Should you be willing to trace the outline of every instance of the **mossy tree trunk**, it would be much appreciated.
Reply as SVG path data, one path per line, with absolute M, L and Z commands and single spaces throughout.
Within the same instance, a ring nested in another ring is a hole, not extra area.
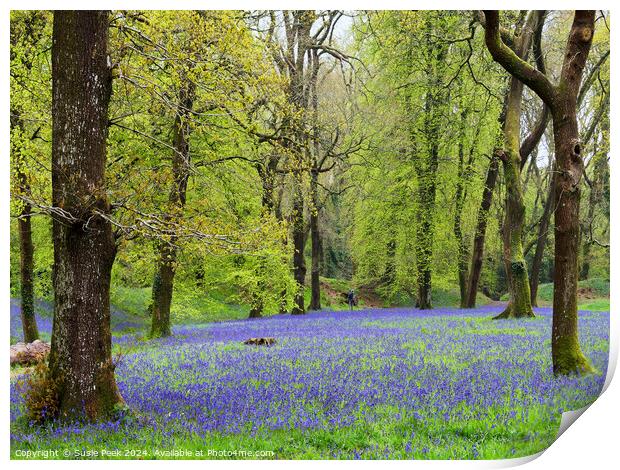
M 39 338 L 34 307 L 34 245 L 32 237 L 31 204 L 23 200 L 18 219 L 18 228 L 20 248 L 20 276 L 21 318 L 24 341 L 29 343 Z M 25 77 L 31 72 L 35 55 L 40 53 L 40 42 L 44 35 L 45 15 L 39 11 L 32 11 L 24 22 L 24 34 L 13 34 L 13 28 L 19 28 L 20 24 L 11 22 L 11 61 L 18 60 Z M 12 99 L 10 110 L 11 147 L 11 165 L 15 172 L 18 194 L 29 197 L 31 192 L 29 176 L 24 170 L 25 164 L 22 145 L 25 139 L 25 126 L 22 117 L 22 108 L 17 100 Z M 37 138 L 40 128 L 35 131 L 30 140 Z M 14 54 L 17 50 L 22 50 L 19 60 Z
M 33 207 L 27 202 L 23 202 L 18 219 L 18 228 L 20 248 L 20 283 L 21 305 L 21 316 L 23 336 L 26 343 L 30 343 L 39 338 L 34 309 L 34 246 L 32 238 L 31 212 Z M 28 177 L 22 170 L 23 160 L 18 143 L 23 137 L 23 125 L 18 110 L 11 108 L 11 131 L 15 133 L 19 132 L 20 136 L 14 136 L 11 141 L 12 163 L 15 169 L 15 174 L 20 194 L 29 195 L 30 189 Z
M 309 55 L 310 59 L 309 66 L 311 70 L 310 83 L 312 118 L 312 133 L 311 137 L 313 145 L 311 154 L 312 166 L 310 172 L 310 195 L 311 199 L 310 216 L 310 227 L 312 247 L 311 256 L 311 296 L 309 310 L 321 310 L 321 289 L 320 284 L 321 262 L 321 237 L 319 227 L 319 212 L 321 208 L 319 201 L 319 174 L 321 170 L 319 160 L 320 145 L 319 138 L 318 95 L 317 84 L 320 65 L 318 53 L 316 50 L 312 50 Z
M 108 13 L 99 11 L 54 11 L 52 65 L 52 114 L 53 126 L 52 159 L 52 199 L 57 212 L 53 222 L 54 266 L 53 279 L 54 295 L 54 317 L 49 365 L 49 378 L 56 386 L 60 419 L 83 419 L 96 420 L 109 416 L 123 401 L 114 378 L 114 366 L 111 355 L 110 308 L 109 294 L 111 271 L 116 251 L 115 241 L 108 217 L 110 206 L 105 189 L 106 142 L 108 123 L 108 108 L 111 92 L 111 75 L 108 66 Z
M 523 90 L 523 83 L 515 77 L 511 77 L 505 109 L 503 128 L 503 148 L 495 151 L 502 163 L 504 179 L 506 189 L 505 206 L 505 217 L 502 228 L 503 250 L 504 261 L 510 294 L 510 300 L 506 308 L 496 319 L 511 318 L 534 317 L 531 301 L 528 271 L 523 248 L 523 230 L 525 218 L 525 205 L 521 178 L 522 160 L 520 141 L 521 123 L 521 110 Z M 521 59 L 527 59 L 532 45 L 534 35 L 544 17 L 540 12 L 530 12 L 520 32 L 514 39 L 514 54 Z
M 415 245 L 417 272 L 417 307 L 423 310 L 432 309 L 432 276 L 436 187 L 439 158 L 440 129 L 443 112 L 448 96 L 447 90 L 443 83 L 444 61 L 447 54 L 447 45 L 443 42 L 436 43 L 433 39 L 435 33 L 435 25 L 429 20 L 424 26 L 427 32 L 426 41 L 424 45 L 426 56 L 422 62 L 427 71 L 427 79 L 424 85 L 424 115 L 422 127 L 422 133 L 424 140 L 423 150 L 418 152 L 414 145 L 412 156 L 417 177 L 417 199 Z M 411 107 L 410 98 L 407 96 L 407 112 L 412 115 L 409 119 L 414 119 L 414 112 Z M 412 126 L 410 130 L 412 143 L 416 141 L 417 130 Z M 418 47 L 412 42 L 409 47 L 413 48 Z
M 172 163 L 173 181 L 168 200 L 168 213 L 165 218 L 169 221 L 178 220 L 181 216 L 186 202 L 187 186 L 190 173 L 190 162 L 191 158 L 189 138 L 191 129 L 190 122 L 195 92 L 195 85 L 192 81 L 184 78 L 180 86 L 178 104 L 173 129 L 173 142 Z M 174 279 L 177 262 L 177 256 L 176 237 L 172 236 L 169 240 L 159 242 L 159 258 L 153 283 L 151 313 L 151 337 L 163 337 L 171 335 L 170 314 L 174 285 Z
M 556 175 L 554 179 L 555 237 L 553 320 L 551 339 L 553 370 L 556 375 L 579 374 L 590 372 L 592 368 L 580 349 L 578 334 L 577 293 L 578 281 L 578 256 L 580 233 L 579 215 L 580 195 L 580 183 L 584 170 L 582 145 L 580 141 L 576 114 L 579 88 L 593 39 L 595 10 L 576 10 L 568 38 L 559 84 L 554 86 L 546 76 L 515 55 L 502 41 L 499 30 L 499 15 L 497 11 L 485 11 L 486 23 L 485 42 L 494 59 L 516 78 L 522 81 L 539 95 L 551 110 L 553 124 L 555 147 Z
M 418 289 L 417 302 L 417 307 L 423 310 L 428 309 L 432 309 L 432 279 L 433 235 L 433 223 L 436 189 L 436 175 L 438 160 L 438 146 L 433 144 L 429 155 L 430 159 L 428 167 L 418 171 L 418 177 L 421 181 L 417 191 L 419 207 L 417 212 L 418 224 L 416 232 L 416 238 L 417 282 Z

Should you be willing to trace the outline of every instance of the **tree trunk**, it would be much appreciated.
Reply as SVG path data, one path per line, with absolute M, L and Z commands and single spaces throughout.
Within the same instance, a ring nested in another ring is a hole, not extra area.
M 544 74 L 539 72 L 515 55 L 502 41 L 499 32 L 499 16 L 497 11 L 485 11 L 486 27 L 485 42 L 495 61 L 499 62 L 507 71 L 533 89 L 552 110 L 557 172 L 554 179 L 555 239 L 553 323 L 552 328 L 552 358 L 554 374 L 562 375 L 587 373 L 593 369 L 581 351 L 578 335 L 577 293 L 578 281 L 578 255 L 580 232 L 579 216 L 580 194 L 579 186 L 583 173 L 582 145 L 579 139 L 576 108 L 580 84 L 594 35 L 595 10 L 576 10 L 568 39 L 559 84 L 554 86 Z
M 31 214 L 31 205 L 24 202 L 18 220 L 18 225 L 20 245 L 20 279 L 21 301 L 21 316 L 23 336 L 26 343 L 30 343 L 39 338 L 34 309 L 34 290 L 33 286 L 34 254 L 34 247 L 32 239 Z M 20 139 L 16 137 L 11 142 L 11 148 L 16 177 L 19 186 L 18 190 L 20 194 L 29 195 L 30 189 L 27 175 L 22 170 L 23 162 L 20 149 L 16 144 Z M 11 130 L 23 132 L 23 123 L 18 110 L 12 108 L 10 122 Z
M 311 297 L 309 310 L 321 310 L 320 291 L 320 272 L 321 242 L 319 228 L 318 190 L 317 179 L 318 181 L 318 171 L 313 171 L 311 175 L 311 191 L 313 199 L 313 206 L 310 213 L 310 224 L 312 247 L 311 285 Z
M 264 163 L 259 163 L 256 167 L 262 183 L 262 192 L 261 203 L 263 211 L 268 214 L 274 213 L 275 205 L 274 191 L 276 180 L 276 174 L 278 163 L 278 157 L 274 154 L 270 154 Z M 251 293 L 251 306 L 249 314 L 249 318 L 261 318 L 264 310 L 264 303 L 261 297 L 255 293 Z M 258 269 L 262 271 L 265 267 L 261 261 Z M 263 283 L 260 282 L 258 288 L 260 291 L 263 287 Z M 286 296 L 286 291 L 284 291 L 281 296 L 284 300 Z M 281 220 L 281 214 L 275 214 L 279 221 Z M 280 311 L 285 310 L 281 304 Z
M 304 253 L 305 240 L 303 215 L 304 211 L 304 202 L 301 184 L 301 174 L 294 175 L 295 181 L 293 208 L 293 243 L 294 247 L 293 262 L 293 270 L 294 277 L 297 283 L 297 290 L 295 294 L 295 305 L 291 313 L 294 314 L 305 314 L 305 308 L 304 293 L 305 285 L 306 267 Z
M 52 156 L 52 186 L 53 206 L 66 215 L 61 219 L 56 215 L 53 222 L 54 264 L 53 283 L 55 293 L 53 326 L 49 370 L 50 378 L 56 385 L 60 419 L 84 418 L 94 420 L 109 416 L 123 401 L 115 381 L 111 350 L 110 313 L 109 293 L 111 270 L 116 250 L 111 224 L 107 218 L 111 210 L 105 188 L 106 142 L 108 123 L 108 108 L 111 92 L 111 77 L 108 65 L 108 13 L 98 11 L 54 11 L 52 58 L 52 107 L 53 129 Z
M 256 304 L 253 304 L 250 310 L 249 314 L 249 318 L 261 318 L 262 316 L 263 308 L 264 308 L 263 304 L 260 300 L 256 299 Z
M 171 307 L 176 260 L 176 248 L 162 241 L 159 250 L 160 256 L 158 262 L 157 271 L 154 277 L 152 292 L 151 319 L 151 326 L 150 337 L 165 337 L 171 335 L 170 312 Z
M 318 93 L 317 86 L 318 74 L 320 66 L 318 52 L 314 49 L 310 54 L 310 64 L 311 71 L 310 84 L 312 115 L 312 168 L 310 174 L 312 205 L 310 212 L 310 225 L 312 244 L 311 291 L 310 310 L 321 310 L 320 291 L 321 251 L 321 239 L 319 229 L 319 214 L 318 181 L 320 168 L 318 163 L 319 159 L 320 144 L 319 140 Z
M 453 227 L 453 231 L 457 244 L 457 265 L 460 299 L 460 307 L 465 309 L 467 297 L 467 255 L 466 248 L 462 231 L 462 213 L 465 200 L 464 181 L 466 171 L 464 157 L 464 148 L 465 130 L 467 118 L 467 109 L 463 107 L 461 114 L 460 136 L 458 152 L 458 165 L 455 198 L 455 210 Z
M 417 212 L 416 253 L 417 272 L 418 276 L 417 283 L 418 287 L 417 306 L 420 310 L 432 309 L 432 260 L 433 256 L 435 199 L 436 195 L 436 178 L 439 159 L 439 108 L 443 100 L 436 96 L 437 90 L 430 89 L 430 85 L 426 93 L 424 134 L 426 139 L 427 153 L 417 165 L 418 183 L 418 196 L 419 206 Z M 445 51 L 441 48 L 436 53 L 437 65 L 442 63 Z
M 581 352 L 578 339 L 577 291 L 578 285 L 578 269 L 577 254 L 579 249 L 580 235 L 579 213 L 580 205 L 580 189 L 579 184 L 583 170 L 582 150 L 579 137 L 574 103 L 569 100 L 562 100 L 554 111 L 554 137 L 556 145 L 556 158 L 558 171 L 554 186 L 555 228 L 554 289 L 554 312 L 552 334 L 552 354 L 555 374 L 564 374 L 575 372 L 583 373 L 592 369 Z
M 24 342 L 30 343 L 39 338 L 39 336 L 34 309 L 33 276 L 34 258 L 34 247 L 32 239 L 31 218 L 31 206 L 28 204 L 24 204 L 18 222 L 19 227 L 20 249 L 21 302 L 21 316 Z
M 590 264 L 590 251 L 592 246 L 591 242 L 586 239 L 586 237 L 582 236 L 583 246 L 582 250 L 580 274 L 579 275 L 579 280 L 586 280 L 589 278 Z M 591 223 L 592 219 L 593 221 L 594 213 L 595 204 L 596 204 L 594 195 L 595 193 L 594 187 L 590 189 L 590 194 L 588 200 L 588 210 L 586 218 L 586 222 Z M 23 298 L 23 290 L 22 292 L 22 300 Z M 583 232 L 587 231 L 584 228 Z M 22 283 L 23 281 L 23 274 L 22 276 Z M 23 306 L 23 299 L 22 304 Z
M 580 184 L 584 168 L 576 114 L 576 103 L 579 86 L 590 48 L 594 31 L 595 11 L 576 11 L 567 46 L 567 51 L 562 70 L 559 92 L 552 110 L 553 117 L 557 172 L 554 185 L 555 229 L 554 286 L 552 340 L 552 350 L 554 374 L 584 373 L 593 370 L 580 349 L 578 334 L 577 293 L 578 283 L 578 254 L 580 238 L 579 212 L 580 206 Z
M 508 318 L 535 317 L 531 305 L 530 290 L 527 267 L 523 252 L 523 243 L 522 238 L 525 215 L 525 206 L 520 178 L 519 156 L 515 158 L 514 148 L 507 148 L 502 158 L 506 188 L 506 212 L 503 228 L 504 259 L 511 298 L 506 310 L 495 318 Z
M 472 258 L 471 265 L 467 287 L 467 295 L 465 308 L 474 308 L 476 304 L 476 298 L 482 266 L 487 223 L 489 210 L 491 205 L 494 188 L 496 183 L 499 170 L 499 160 L 496 155 L 493 155 L 490 160 L 486 176 L 484 188 L 480 206 L 478 211 L 476 228 L 472 253 Z
M 436 164 L 431 169 L 424 172 L 422 178 L 423 182 L 418 191 L 418 197 L 421 206 L 418 210 L 418 227 L 416 235 L 416 254 L 418 277 L 417 283 L 418 287 L 417 307 L 422 310 L 428 309 L 432 309 L 432 271 L 433 241 L 433 221 L 435 194 L 436 189 L 435 184 Z M 437 152 L 431 151 L 431 159 L 437 156 Z M 437 162 L 436 157 L 433 161 Z
M 497 152 L 503 166 L 506 191 L 505 206 L 505 218 L 502 228 L 504 262 L 510 293 L 510 301 L 505 310 L 494 319 L 509 318 L 534 317 L 530 295 L 530 289 L 527 265 L 524 257 L 522 236 L 525 218 L 525 207 L 521 177 L 522 159 L 520 150 L 521 110 L 523 87 L 523 82 L 511 76 L 503 129 L 504 135 L 504 148 Z M 531 13 L 519 36 L 515 40 L 515 54 L 522 59 L 528 57 L 534 33 L 538 27 L 537 14 Z
M 293 274 L 298 286 L 295 295 L 295 303 L 291 314 L 305 314 L 304 294 L 306 270 L 304 254 L 304 249 L 306 238 L 304 228 L 304 210 L 305 204 L 303 190 L 303 168 L 306 163 L 304 159 L 307 148 L 307 137 L 304 125 L 308 104 L 307 99 L 308 95 L 305 80 L 305 70 L 308 48 L 311 43 L 310 32 L 313 22 L 313 13 L 309 11 L 296 10 L 289 12 L 283 12 L 283 17 L 287 39 L 286 51 L 288 76 L 289 80 L 288 89 L 288 100 L 297 116 L 289 116 L 286 123 L 281 126 L 288 131 L 288 141 L 285 145 L 289 148 L 295 167 L 292 172 L 293 182 L 292 232 L 294 253 L 293 254 Z
M 172 166 L 174 182 L 170 191 L 168 200 L 169 212 L 164 218 L 170 222 L 181 217 L 186 200 L 187 187 L 190 171 L 190 161 L 191 157 L 189 144 L 190 126 L 189 120 L 194 101 L 195 85 L 191 80 L 184 79 L 179 94 L 179 101 L 173 129 L 173 143 Z M 177 256 L 176 237 L 172 236 L 170 240 L 159 242 L 159 259 L 153 285 L 151 313 L 152 317 L 151 332 L 151 337 L 164 337 L 171 336 L 170 313 L 174 284 Z
M 392 286 L 396 279 L 396 242 L 395 235 L 392 231 L 392 236 L 389 240 L 386 245 L 386 260 L 384 272 L 381 278 L 381 283 L 385 286 Z

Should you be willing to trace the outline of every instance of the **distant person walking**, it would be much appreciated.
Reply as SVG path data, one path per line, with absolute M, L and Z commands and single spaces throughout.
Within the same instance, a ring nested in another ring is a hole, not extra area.
M 354 289 L 350 289 L 347 295 L 347 300 L 351 311 L 352 309 L 353 311 L 353 307 L 355 304 L 355 294 L 353 290 Z

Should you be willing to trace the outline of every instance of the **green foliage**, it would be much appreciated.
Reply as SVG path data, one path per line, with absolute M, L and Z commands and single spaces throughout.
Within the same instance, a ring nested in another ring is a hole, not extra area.
M 53 255 L 53 247 L 51 237 L 51 219 L 44 217 L 34 217 L 31 219 L 34 250 L 34 290 L 35 298 L 43 299 L 49 301 L 53 300 L 52 277 Z M 20 293 L 20 263 L 19 240 L 17 230 L 17 220 L 11 218 L 11 229 L 10 234 L 11 238 L 10 251 L 10 291 L 12 297 L 19 297 Z
M 389 300 L 414 298 L 420 269 L 431 268 L 433 288 L 445 292 L 457 284 L 458 241 L 452 233 L 456 207 L 454 196 L 457 181 L 462 177 L 466 190 L 460 214 L 465 247 L 470 248 L 488 160 L 482 156 L 489 153 L 495 142 L 499 104 L 485 97 L 471 77 L 459 71 L 467 52 L 465 41 L 444 57 L 442 37 L 466 37 L 468 33 L 468 18 L 447 12 L 378 12 L 371 16 L 372 31 L 360 36 L 357 46 L 373 73 L 366 85 L 374 92 L 360 102 L 365 118 L 363 125 L 371 129 L 373 143 L 367 152 L 360 153 L 359 166 L 354 167 L 350 176 L 356 189 L 348 194 L 354 213 L 350 231 L 350 246 L 355 268 L 355 283 L 362 285 L 375 285 L 383 297 Z M 463 108 L 469 110 L 461 141 L 467 161 L 467 170 L 459 177 L 456 157 L 459 152 L 459 137 Z M 497 77 L 497 71 L 488 65 L 485 57 L 477 57 L 475 73 L 490 82 Z M 488 247 L 498 246 L 496 217 L 491 217 L 487 233 Z M 483 36 L 477 33 L 471 41 L 483 47 Z M 432 152 L 440 155 L 436 159 L 437 169 L 433 170 Z M 453 90 L 450 97 L 444 96 L 448 82 Z M 482 280 L 486 284 L 493 280 Z
M 242 316 L 253 305 L 263 305 L 267 315 L 289 305 L 295 289 L 290 271 L 290 226 L 293 182 L 290 175 L 301 169 L 286 144 L 272 137 L 287 124 L 309 130 L 308 111 L 290 103 L 290 77 L 272 61 L 279 44 L 253 28 L 255 19 L 243 11 L 113 11 L 110 17 L 110 51 L 114 77 L 108 145 L 107 185 L 119 238 L 112 280 L 113 303 L 131 315 L 145 317 L 157 256 L 157 241 L 171 239 L 162 220 L 173 220 L 179 249 L 172 310 L 175 320 Z M 461 12 L 435 11 L 367 12 L 354 17 L 349 42 L 338 47 L 363 61 L 363 67 L 354 61 L 345 68 L 354 82 L 344 82 L 335 58 L 325 56 L 319 77 L 318 116 L 319 154 L 333 144 L 338 165 L 319 176 L 319 216 L 322 241 L 322 275 L 350 280 L 352 286 L 367 288 L 386 305 L 410 305 L 415 301 L 420 269 L 427 267 L 432 271 L 432 298 L 437 305 L 455 305 L 459 241 L 453 228 L 457 214 L 461 219 L 464 246 L 470 250 L 489 155 L 495 146 L 505 75 L 486 53 L 482 28 Z M 45 207 L 50 205 L 51 105 L 51 11 L 12 11 L 11 16 L 11 214 L 16 216 L 23 206 L 24 193 Z M 182 213 L 170 206 L 172 137 L 181 94 L 191 80 L 197 85 L 192 115 L 188 118 L 190 161 L 187 201 Z M 503 180 L 499 181 L 489 219 L 480 286 L 501 294 L 507 290 L 499 232 L 503 211 Z M 32 218 L 35 253 L 35 298 L 53 300 L 51 273 L 53 261 L 50 218 L 38 215 Z M 545 181 L 544 164 L 527 169 L 524 197 L 528 226 L 535 226 L 541 212 Z M 593 213 L 594 236 L 604 241 L 608 233 L 608 172 L 602 175 L 600 194 Z M 590 179 L 607 158 L 609 132 L 604 126 L 591 141 Z M 608 277 L 608 249 L 592 244 L 589 254 L 591 277 Z M 19 294 L 19 246 L 15 219 L 11 223 L 11 295 Z M 609 73 L 608 61 L 584 102 L 587 115 L 595 113 Z M 264 210 L 265 182 L 260 173 L 275 156 L 277 169 L 269 192 L 277 208 Z M 549 36 L 564 37 L 571 15 L 559 12 L 557 21 L 549 21 Z M 609 33 L 603 29 L 595 34 L 593 61 L 608 50 Z M 299 178 L 306 201 L 305 224 L 312 209 L 307 170 Z M 546 281 L 554 250 L 550 242 L 545 250 L 541 280 Z M 537 102 L 529 106 L 527 90 L 523 115 L 528 124 L 537 113 Z M 548 69 L 557 68 L 563 57 L 555 50 L 549 50 Z M 359 140 L 362 144 L 350 155 L 338 154 L 339 149 Z M 463 201 L 456 202 L 457 186 L 464 187 Z M 505 14 L 505 22 L 518 22 L 514 12 Z M 438 156 L 435 170 L 429 160 L 434 148 Z M 536 229 L 524 234 L 526 244 L 536 236 Z M 425 200 L 425 188 L 433 186 L 436 193 Z M 546 302 L 550 295 L 543 284 L 540 296 Z M 582 203 L 583 218 L 587 218 L 588 204 Z M 323 293 L 324 306 L 333 301 Z M 26 174 L 25 186 L 17 170 Z M 459 171 L 460 151 L 465 161 Z

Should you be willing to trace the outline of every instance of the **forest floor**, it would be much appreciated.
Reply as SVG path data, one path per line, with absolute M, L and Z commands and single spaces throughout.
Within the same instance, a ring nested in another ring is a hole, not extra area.
M 114 320 L 113 353 L 121 358 L 116 370 L 118 385 L 129 409 L 110 422 L 95 424 L 52 425 L 37 428 L 29 425 L 23 415 L 23 374 L 13 368 L 11 384 L 11 457 L 24 459 L 27 450 L 58 449 L 58 458 L 298 458 L 493 459 L 530 455 L 548 447 L 556 437 L 562 411 L 584 407 L 596 399 L 604 383 L 609 347 L 609 312 L 580 312 L 580 337 L 585 354 L 600 372 L 586 377 L 554 378 L 550 360 L 551 309 L 536 309 L 537 319 L 491 321 L 499 307 L 482 307 L 470 311 L 442 307 L 426 313 L 407 308 L 312 312 L 304 316 L 279 315 L 260 319 L 177 325 L 171 338 L 149 340 L 124 317 Z M 270 335 L 278 341 L 273 347 L 245 346 L 243 339 Z M 12 305 L 11 316 L 18 315 L 18 305 Z

